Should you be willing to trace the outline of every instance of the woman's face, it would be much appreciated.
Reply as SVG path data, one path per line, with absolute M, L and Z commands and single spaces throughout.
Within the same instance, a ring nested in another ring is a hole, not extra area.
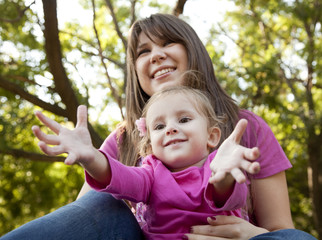
M 164 40 L 152 41 L 142 32 L 139 37 L 139 40 L 137 52 L 137 59 L 135 64 L 136 70 L 140 85 L 144 92 L 151 97 L 154 93 L 167 87 L 181 85 L 183 81 L 181 77 L 183 73 L 187 71 L 188 65 L 188 59 L 186 49 L 182 44 L 165 42 Z

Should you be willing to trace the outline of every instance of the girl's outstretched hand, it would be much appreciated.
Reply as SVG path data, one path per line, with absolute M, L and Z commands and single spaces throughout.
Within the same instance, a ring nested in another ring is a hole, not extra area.
M 252 224 L 245 220 L 235 216 L 226 216 L 220 215 L 213 218 L 208 218 L 207 220 L 210 225 L 203 225 L 193 226 L 190 234 L 184 235 L 190 240 L 204 240 L 226 239 L 243 240 L 247 240 L 251 238 L 260 234 L 268 232 L 266 229 L 258 227 Z
M 250 149 L 242 146 L 239 144 L 242 137 L 246 129 L 247 125 L 247 120 L 241 119 L 237 124 L 234 130 L 231 134 L 222 144 L 219 148 L 215 157 L 211 162 L 210 167 L 212 171 L 212 175 L 209 180 L 210 183 L 217 183 L 225 179 L 227 174 L 231 174 L 234 179 L 239 183 L 243 183 L 246 181 L 246 177 L 243 171 L 245 171 L 251 174 L 255 174 L 259 172 L 260 166 L 258 162 L 251 162 L 258 158 L 260 154 L 259 149 L 256 147 Z
M 39 126 L 33 126 L 32 130 L 34 134 L 40 141 L 38 145 L 42 151 L 46 154 L 51 156 L 58 155 L 64 153 L 68 153 L 68 156 L 65 160 L 65 164 L 69 165 L 73 164 L 77 162 L 82 164 L 88 162 L 94 158 L 95 152 L 87 125 L 87 110 L 86 106 L 82 105 L 78 107 L 77 114 L 77 124 L 75 129 L 70 130 L 60 125 L 60 124 L 44 115 L 39 111 L 35 112 L 35 114 L 40 121 L 46 126 L 53 131 L 57 135 L 46 134 L 40 130 Z

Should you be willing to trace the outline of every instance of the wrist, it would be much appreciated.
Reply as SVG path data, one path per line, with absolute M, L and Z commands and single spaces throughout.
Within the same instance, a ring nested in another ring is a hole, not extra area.
M 95 148 L 91 149 L 91 154 L 88 156 L 89 158 L 84 165 L 83 163 L 82 166 L 87 172 L 91 177 L 100 183 L 105 185 L 109 184 L 110 180 L 110 168 L 108 160 L 105 155 Z

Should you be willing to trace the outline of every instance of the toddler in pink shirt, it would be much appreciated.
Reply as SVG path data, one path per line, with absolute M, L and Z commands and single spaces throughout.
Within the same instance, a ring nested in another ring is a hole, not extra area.
M 95 190 L 111 192 L 116 198 L 129 200 L 133 202 L 143 202 L 148 206 L 144 214 L 145 223 L 142 227 L 147 239 L 182 239 L 185 233 L 189 233 L 191 226 L 196 225 L 207 224 L 207 218 L 219 215 L 234 215 L 243 218 L 242 209 L 246 205 L 247 192 L 246 179 L 243 171 L 254 174 L 259 172 L 259 164 L 255 162 L 249 162 L 257 159 L 259 155 L 259 149 L 242 147 L 239 143 L 247 124 L 247 120 L 240 120 L 231 136 L 219 147 L 218 151 L 213 151 L 220 139 L 220 131 L 217 124 L 222 120 L 217 118 L 206 96 L 199 90 L 182 87 L 174 87 L 154 94 L 146 105 L 138 125 L 142 138 L 140 152 L 144 158 L 141 167 L 129 167 L 122 164 L 107 152 L 103 152 L 107 160 L 107 169 L 105 179 L 97 178 L 95 172 L 86 168 L 86 180 Z

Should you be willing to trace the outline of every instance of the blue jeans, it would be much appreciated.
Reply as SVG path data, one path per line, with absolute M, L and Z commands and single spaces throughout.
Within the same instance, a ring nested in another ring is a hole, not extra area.
M 107 193 L 101 193 L 91 190 L 78 200 L 63 207 L 49 214 L 34 220 L 6 234 L 0 238 L 2 240 L 59 240 L 71 240 L 75 239 L 80 240 L 120 239 L 131 239 L 135 240 L 144 239 L 141 229 L 133 214 L 124 201 L 117 200 Z
M 317 240 L 316 238 L 309 234 L 300 230 L 294 229 L 282 229 L 284 230 L 273 231 L 275 232 L 270 232 L 258 235 L 250 239 L 251 240 Z
M 107 193 L 100 193 L 92 190 L 76 201 L 65 206 L 49 214 L 28 223 L 8 233 L 0 238 L 0 240 L 75 240 L 103 240 L 130 239 L 137 240 L 144 239 L 143 234 L 139 225 L 134 216 L 126 204 L 122 200 L 117 200 Z M 251 240 L 316 240 L 314 237 L 302 231 L 293 229 L 286 229 L 263 234 L 251 238 Z

